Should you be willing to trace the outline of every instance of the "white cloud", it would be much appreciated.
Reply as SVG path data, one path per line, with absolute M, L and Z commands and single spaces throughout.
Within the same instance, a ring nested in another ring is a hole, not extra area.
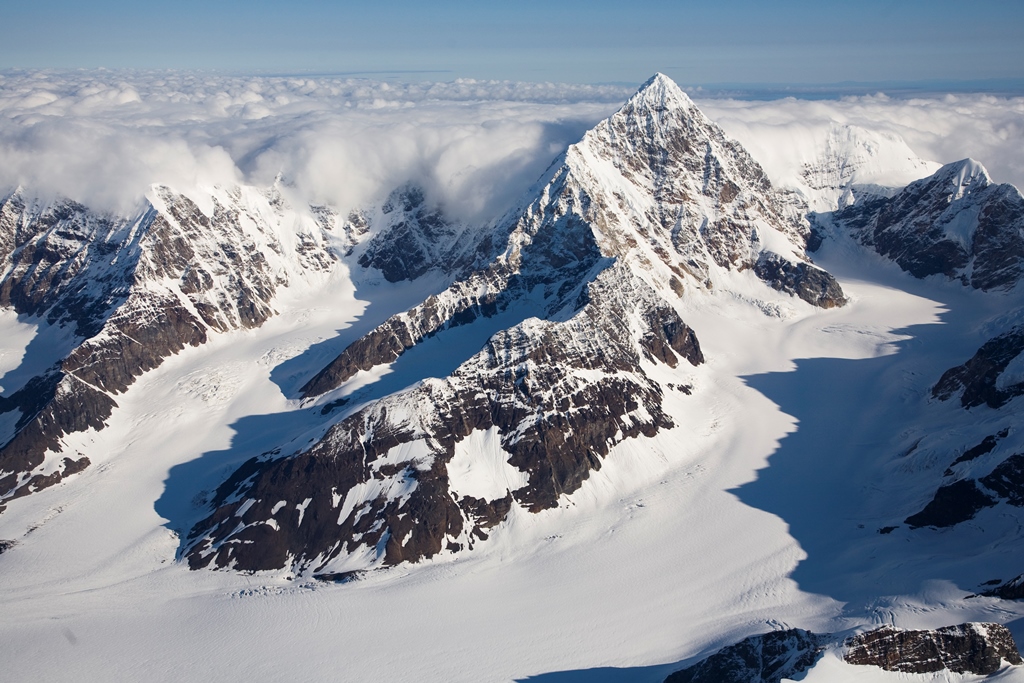
M 732 136 L 744 144 L 755 158 L 761 159 L 771 175 L 772 162 L 781 167 L 800 156 L 802 142 L 810 137 L 823 138 L 832 121 L 901 136 L 917 155 L 927 160 L 946 163 L 970 157 L 980 161 L 989 171 L 994 181 L 1011 183 L 1024 189 L 1024 98 L 958 94 L 931 98 L 899 99 L 879 96 L 847 97 L 837 100 L 799 100 L 791 98 L 766 102 L 734 100 L 702 100 L 697 103 Z
M 279 173 L 308 201 L 330 203 L 343 210 L 377 198 L 405 180 L 416 180 L 458 216 L 472 220 L 490 220 L 528 186 L 561 150 L 631 95 L 631 87 L 460 80 L 448 83 L 397 83 L 330 77 L 236 77 L 195 72 L 7 72 L 0 72 L 0 189 L 20 184 L 38 193 L 63 194 L 98 208 L 118 209 L 134 205 L 151 183 L 165 183 L 185 191 L 198 185 L 240 182 L 268 185 Z M 772 172 L 799 162 L 800 140 L 824 135 L 832 121 L 899 134 L 919 156 L 944 163 L 971 155 L 986 165 L 996 180 L 1024 186 L 1024 99 L 960 95 L 933 99 L 899 100 L 878 96 L 825 101 L 783 100 L 764 102 L 701 99 L 698 103 Z
M 468 219 L 486 219 L 506 206 L 541 173 L 552 158 L 630 94 L 629 88 L 462 80 L 446 83 L 397 84 L 359 79 L 321 78 L 235 77 L 197 73 L 90 72 L 0 72 L 0 187 L 23 185 L 40 194 L 63 194 L 96 207 L 116 210 L 134 206 L 151 183 L 163 183 L 186 191 L 194 186 L 240 182 L 268 184 L 280 173 L 308 201 L 330 203 L 344 209 L 376 198 L 408 179 L 420 183 L 456 215 Z

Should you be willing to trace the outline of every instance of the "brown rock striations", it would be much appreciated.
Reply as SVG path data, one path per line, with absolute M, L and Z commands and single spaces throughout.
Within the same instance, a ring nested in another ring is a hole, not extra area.
M 662 389 L 645 368 L 704 362 L 696 334 L 681 320 L 675 304 L 687 283 L 704 288 L 727 272 L 750 271 L 773 287 L 825 308 L 846 301 L 831 275 L 803 261 L 808 226 L 787 196 L 774 191 L 762 170 L 737 143 L 728 140 L 668 78 L 658 76 L 557 160 L 525 200 L 479 242 L 478 257 L 494 244 L 505 243 L 492 260 L 417 306 L 391 318 L 348 347 L 301 389 L 308 401 L 332 392 L 362 372 L 395 362 L 426 339 L 458 333 L 455 329 L 514 310 L 521 321 L 493 335 L 483 349 L 443 380 L 430 379 L 344 415 L 316 444 L 285 456 L 265 456 L 249 461 L 215 497 L 212 514 L 194 527 L 183 551 L 193 568 L 278 569 L 334 575 L 360 567 L 411 561 L 470 546 L 517 507 L 534 512 L 557 506 L 561 496 L 577 490 L 617 443 L 673 426 L 662 407 Z M 509 466 L 526 476 L 527 484 L 491 500 L 455 493 L 447 469 L 459 446 L 472 433 L 496 429 Z M 421 196 L 406 189 L 389 199 L 404 231 L 432 228 Z M 420 269 L 402 258 L 397 261 L 374 238 L 360 259 L 392 280 L 415 276 Z M 787 246 L 785 256 L 765 249 L 768 243 Z
M 70 327 L 78 343 L 45 374 L 35 378 L 0 399 L 0 412 L 20 411 L 14 434 L 0 449 L 0 498 L 17 497 L 55 483 L 88 464 L 88 458 L 60 458 L 63 436 L 89 429 L 102 430 L 116 405 L 114 395 L 124 392 L 136 378 L 187 346 L 203 344 L 211 333 L 259 326 L 274 313 L 271 302 L 277 288 L 288 283 L 288 268 L 271 267 L 268 254 L 285 255 L 300 269 L 323 270 L 331 267 L 335 258 L 327 249 L 323 231 L 311 220 L 285 247 L 276 231 L 287 207 L 275 188 L 261 193 L 250 188 L 219 189 L 212 197 L 212 210 L 208 216 L 192 200 L 165 187 L 155 187 L 153 201 L 131 219 L 93 213 L 81 205 L 64 199 L 49 206 L 28 200 L 20 190 L 0 204 L 0 242 L 5 260 L 0 287 L 0 303 L 28 316 L 45 318 L 50 324 Z
M 531 319 L 493 336 L 484 349 L 443 380 L 426 380 L 417 387 L 373 403 L 341 420 L 311 449 L 286 457 L 250 460 L 216 496 L 213 515 L 194 527 L 186 554 L 193 568 L 208 566 L 253 570 L 285 567 L 297 571 L 329 571 L 330 562 L 352 556 L 367 558 L 366 565 L 416 561 L 443 551 L 467 548 L 503 520 L 514 504 L 535 512 L 558 505 L 559 498 L 578 489 L 616 443 L 673 426 L 661 407 L 663 390 L 643 371 L 646 363 L 686 360 L 695 365 L 704 360 L 694 334 L 646 283 L 617 265 L 603 272 L 587 289 L 582 308 L 564 322 Z M 447 468 L 459 443 L 476 430 L 497 430 L 509 465 L 528 476 L 528 484 L 492 501 L 451 492 Z M 647 351 L 657 347 L 660 359 Z
M 928 673 L 947 670 L 957 673 L 991 674 L 1000 669 L 1004 661 L 1012 665 L 1022 665 L 1023 661 L 1012 636 L 1005 626 L 989 623 L 968 623 L 932 630 L 901 630 L 890 626 L 886 626 L 854 636 L 846 641 L 847 652 L 844 658 L 850 664 L 876 666 L 885 670 L 908 673 Z
M 666 683 L 778 683 L 783 680 L 801 680 L 825 651 L 838 649 L 847 663 L 859 666 L 874 666 L 886 671 L 921 674 L 949 671 L 961 674 L 989 675 L 1004 667 L 1024 664 L 1011 634 L 1005 626 L 992 623 L 966 623 L 932 630 L 906 630 L 885 626 L 864 632 L 840 642 L 834 635 L 817 634 L 800 629 L 790 629 L 752 636 L 734 645 L 726 647 L 707 658 L 666 678 Z

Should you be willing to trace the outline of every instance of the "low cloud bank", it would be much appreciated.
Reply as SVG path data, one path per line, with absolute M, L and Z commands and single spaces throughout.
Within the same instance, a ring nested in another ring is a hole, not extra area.
M 118 211 L 136 205 L 150 183 L 164 183 L 183 190 L 203 185 L 242 182 L 268 186 L 280 175 L 304 201 L 332 204 L 343 210 L 378 199 L 399 183 L 416 181 L 458 217 L 470 221 L 488 221 L 503 210 L 541 174 L 554 157 L 597 121 L 614 111 L 633 91 L 628 87 L 462 80 L 445 83 L 398 83 L 331 77 L 235 77 L 204 73 L 72 72 L 7 72 L 0 72 L 0 189 L 23 185 L 34 193 L 65 195 L 97 208 Z M 970 156 L 984 163 L 997 181 L 1024 185 L 1024 99 L 961 94 L 927 99 L 892 99 L 881 95 L 828 101 L 782 100 L 771 101 L 697 100 L 704 111 L 747 147 L 779 181 L 806 157 L 807 140 L 823 137 L 834 121 L 901 136 L 918 156 L 943 163 Z
M 807 141 L 823 139 L 832 123 L 852 125 L 878 132 L 899 135 L 920 158 L 941 163 L 947 163 L 970 157 L 979 161 L 988 169 L 994 181 L 1011 183 L 1021 189 L 1024 185 L 1024 98 L 960 94 L 923 98 L 901 99 L 879 95 L 812 101 L 789 98 L 775 101 L 709 100 L 698 102 L 707 115 L 719 123 L 729 135 L 741 141 L 772 176 L 785 175 L 786 169 L 801 160 Z
M 468 220 L 486 220 L 509 204 L 541 174 L 551 159 L 629 96 L 629 88 L 460 80 L 449 83 L 404 84 L 333 78 L 231 77 L 194 73 L 134 73 L 91 71 L 1 73 L 0 83 L 0 187 L 25 186 L 35 193 L 68 196 L 94 207 L 118 211 L 135 205 L 151 183 L 164 183 L 183 190 L 208 184 L 243 182 L 269 186 L 279 174 L 305 200 L 347 208 L 371 201 L 408 179 L 420 183 L 455 215 Z

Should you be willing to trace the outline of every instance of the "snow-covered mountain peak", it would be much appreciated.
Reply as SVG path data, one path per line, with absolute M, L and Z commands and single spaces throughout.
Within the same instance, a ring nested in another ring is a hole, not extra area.
M 320 406 L 333 424 L 312 441 L 294 440 L 248 462 L 212 502 L 211 514 L 192 528 L 181 550 L 192 568 L 281 569 L 328 577 L 470 549 L 518 509 L 538 513 L 558 507 L 563 497 L 579 489 L 617 443 L 651 438 L 676 426 L 664 413 L 676 387 L 687 386 L 704 359 L 696 333 L 683 321 L 681 300 L 689 290 L 740 291 L 775 298 L 774 288 L 821 309 L 844 305 L 846 297 L 831 275 L 807 262 L 804 251 L 808 225 L 740 144 L 729 139 L 665 77 L 659 74 L 620 110 L 596 126 L 560 157 L 519 209 L 498 223 L 488 238 L 503 241 L 474 251 L 496 255 L 412 308 L 394 315 L 348 346 L 301 389 L 303 399 Z M 434 230 L 422 193 L 405 188 L 387 202 L 389 245 L 408 247 L 414 237 Z M 461 495 L 462 452 L 487 442 L 494 462 L 518 484 L 495 490 L 493 500 Z M 389 366 L 407 379 L 435 377 L 377 399 L 362 386 Z M 460 364 L 447 373 L 416 368 L 429 348 L 463 349 Z M 383 259 L 358 261 L 404 280 L 388 248 Z M 261 536 L 268 527 L 277 530 L 270 544 Z M 364 252 L 376 256 L 374 236 Z
M 678 292 L 680 283 L 688 279 L 705 288 L 729 287 L 730 274 L 750 270 L 772 286 L 800 296 L 813 305 L 837 306 L 843 299 L 834 286 L 826 297 L 803 290 L 801 285 L 780 285 L 781 273 L 765 265 L 770 261 L 804 278 L 806 240 L 809 233 L 804 207 L 793 194 L 776 190 L 762 168 L 740 143 L 727 137 L 719 126 L 707 118 L 671 80 L 659 73 L 620 109 L 586 133 L 581 141 L 567 149 L 564 163 L 529 214 L 537 217 L 554 204 L 554 215 L 577 214 L 591 229 L 602 257 L 630 259 L 655 286 L 666 284 Z
M 875 199 L 847 207 L 836 213 L 837 222 L 864 244 L 872 246 L 881 254 L 893 259 L 905 270 L 919 278 L 939 274 L 958 279 L 977 289 L 1013 289 L 1024 274 L 1024 238 L 1020 227 L 1024 222 L 1024 198 L 1016 188 L 1009 184 L 995 185 L 981 164 L 970 158 L 942 166 L 932 175 L 910 184 L 889 198 Z
M 894 133 L 885 131 L 871 131 L 855 125 L 833 122 L 821 142 L 813 145 L 805 154 L 812 158 L 800 165 L 800 177 L 783 182 L 792 186 L 805 197 L 812 210 L 823 212 L 846 207 L 869 196 L 891 196 L 896 190 L 937 170 L 940 164 L 919 158 L 901 137 Z
M 959 200 L 971 193 L 986 188 L 991 185 L 992 181 L 987 171 L 981 163 L 971 158 L 946 164 L 937 171 L 934 177 L 940 188 L 945 184 L 945 188 L 949 193 L 950 201 Z
M 620 111 L 642 110 L 659 111 L 678 109 L 696 109 L 694 103 L 674 81 L 667 76 L 659 72 L 646 81 L 630 99 L 623 106 Z
M 634 144 L 640 145 L 664 142 L 679 131 L 698 142 L 707 135 L 725 140 L 725 136 L 716 124 L 710 121 L 689 97 L 669 77 L 659 73 L 649 80 L 610 117 L 597 125 L 590 133 L 612 126 L 617 129 L 622 138 L 628 133 Z

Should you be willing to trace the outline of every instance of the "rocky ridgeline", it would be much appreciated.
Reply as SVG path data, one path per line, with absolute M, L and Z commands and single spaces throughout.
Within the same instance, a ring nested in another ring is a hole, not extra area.
M 665 679 L 665 683 L 778 683 L 784 679 L 797 679 L 817 662 L 831 638 L 800 629 L 788 629 L 750 637 L 734 645 L 725 648 L 696 664 L 672 674 Z
M 338 391 L 359 374 L 395 362 L 426 339 L 456 338 L 462 327 L 503 314 L 523 320 L 494 335 L 483 349 L 443 380 L 431 380 L 348 414 L 314 445 L 285 455 L 265 455 L 249 461 L 216 493 L 213 513 L 194 527 L 183 548 L 191 567 L 280 569 L 334 576 L 338 567 L 359 568 L 410 561 L 470 547 L 518 506 L 534 513 L 558 505 L 559 497 L 577 490 L 615 444 L 674 426 L 662 406 L 663 388 L 649 376 L 648 367 L 704 361 L 696 335 L 680 317 L 675 305 L 687 288 L 710 289 L 739 272 L 819 307 L 840 306 L 845 300 L 836 280 L 803 257 L 809 227 L 790 196 L 775 191 L 759 166 L 740 145 L 726 138 L 671 81 L 660 74 L 556 161 L 524 201 L 469 250 L 477 260 L 490 251 L 495 257 L 417 306 L 390 319 L 350 346 L 303 387 L 303 397 L 338 404 Z M 447 469 L 460 443 L 473 433 L 496 430 L 508 465 L 527 482 L 491 501 L 460 495 L 451 488 Z M 409 230 L 444 232 L 443 222 L 424 210 L 423 200 L 407 191 L 397 197 L 404 217 L 373 239 L 359 261 L 396 280 L 427 268 L 386 256 Z M 432 264 L 437 254 L 418 249 Z
M 26 316 L 45 319 L 49 325 L 68 327 L 77 341 L 70 352 L 48 369 L 0 399 L 0 412 L 18 411 L 14 434 L 0 447 L 0 499 L 14 498 L 45 488 L 90 464 L 87 456 L 62 456 L 62 438 L 78 431 L 102 429 L 116 404 L 115 396 L 125 391 L 137 377 L 185 347 L 203 344 L 211 333 L 257 327 L 275 313 L 272 304 L 275 292 L 299 272 L 330 270 L 336 257 L 328 250 L 325 227 L 310 217 L 300 222 L 275 189 L 260 192 L 250 188 L 218 189 L 211 195 L 212 211 L 203 212 L 192 200 L 165 187 L 154 187 L 151 201 L 132 218 L 120 218 L 91 212 L 83 205 L 64 199 L 48 205 L 30 200 L 19 190 L 0 203 L 0 244 L 3 272 L 0 282 L 0 303 Z M 321 210 L 320 219 L 332 218 Z
M 739 143 L 728 138 L 670 79 L 658 74 L 617 112 L 586 133 L 582 141 L 567 150 L 565 166 L 586 190 L 589 201 L 576 209 L 593 228 L 604 256 L 630 259 L 671 286 L 673 276 L 695 284 L 714 288 L 721 280 L 720 272 L 752 270 L 769 286 L 796 296 L 813 305 L 825 308 L 842 305 L 846 300 L 832 276 L 808 263 L 804 252 L 810 232 L 805 207 L 793 193 L 775 189 L 760 166 Z
M 904 270 L 919 278 L 937 275 L 960 280 L 966 285 L 985 291 L 1010 289 L 1018 283 L 1024 270 L 1024 199 L 1016 188 L 1009 184 L 994 185 L 983 167 L 976 161 L 968 159 L 943 166 L 931 176 L 912 183 L 890 197 L 869 197 L 835 213 L 834 221 L 863 244 L 896 262 Z
M 962 365 L 947 370 L 932 389 L 933 397 L 946 401 L 958 396 L 963 407 L 968 409 L 983 405 L 998 409 L 1017 396 L 1024 394 L 1024 377 L 1011 376 L 1004 377 L 1007 368 L 1024 350 L 1024 327 L 1018 326 L 993 338 L 981 346 L 974 356 Z
M 554 163 L 524 203 L 479 242 L 474 257 L 497 250 L 494 260 L 406 313 L 398 314 L 347 349 L 302 389 L 305 397 L 319 396 L 341 385 L 359 372 L 390 363 L 425 338 L 483 316 L 492 316 L 526 297 L 538 287 L 543 288 L 547 315 L 553 315 L 579 287 L 579 281 L 609 258 L 628 261 L 657 287 L 681 295 L 686 281 L 690 286 L 713 287 L 723 271 L 751 270 L 768 285 L 826 309 L 846 302 L 842 290 L 831 275 L 805 260 L 804 251 L 810 228 L 793 194 L 775 191 L 761 168 L 738 143 L 727 138 L 669 79 L 660 75 L 650 81 L 614 115 L 596 126 Z M 371 245 L 398 245 L 412 220 L 404 220 L 375 237 L 360 263 L 390 270 L 389 280 L 423 270 L 406 265 L 394 266 L 377 255 L 401 250 Z M 423 214 L 422 200 L 405 200 L 405 211 Z M 766 247 L 767 241 L 788 245 L 786 254 L 777 254 Z M 469 262 L 465 251 L 455 263 Z M 501 240 L 504 250 L 491 246 Z
M 194 528 L 187 553 L 192 568 L 211 565 L 253 570 L 285 568 L 329 574 L 332 561 L 357 555 L 392 565 L 470 547 L 518 505 L 534 513 L 557 505 L 560 496 L 578 489 L 616 443 L 674 426 L 662 407 L 662 388 L 645 374 L 646 364 L 699 364 L 704 360 L 694 334 L 645 282 L 616 265 L 585 287 L 578 311 L 564 322 L 533 319 L 494 335 L 482 351 L 444 380 L 426 380 L 416 388 L 372 403 L 338 423 L 313 447 L 288 457 L 256 458 L 245 464 L 216 494 L 214 514 Z M 497 430 L 509 466 L 524 475 L 525 485 L 493 499 L 460 496 L 450 490 L 448 468 L 460 442 L 477 430 Z
M 950 164 L 890 195 L 868 195 L 833 213 L 829 219 L 864 245 L 895 261 L 902 269 L 919 278 L 940 275 L 978 290 L 1009 294 L 1017 287 L 1024 272 L 1024 198 L 1014 186 L 994 184 L 980 163 L 969 159 Z M 1024 506 L 1024 454 L 996 453 L 985 461 L 963 466 L 993 451 L 1006 433 L 990 435 L 952 460 L 930 500 L 916 513 L 903 520 L 910 528 L 947 528 L 975 518 L 980 511 L 1004 502 L 1012 506 Z M 963 364 L 946 370 L 933 387 L 930 395 L 940 401 L 958 400 L 963 409 L 970 410 L 984 406 L 1012 414 L 1019 409 L 1009 403 L 1024 392 L 1020 355 L 1024 350 L 1024 328 L 993 322 L 1006 330 L 987 341 Z M 989 471 L 983 476 L 967 476 L 964 471 L 980 469 Z
M 784 679 L 801 680 L 827 650 L 839 648 L 847 664 L 877 667 L 886 671 L 920 674 L 948 671 L 959 674 L 989 675 L 1004 667 L 1024 665 L 1011 633 L 1004 626 L 990 623 L 968 623 L 932 630 L 905 630 L 887 626 L 864 632 L 841 641 L 830 635 L 815 634 L 801 629 L 790 629 L 750 637 L 666 678 L 666 683 L 779 683 Z
M 1024 453 L 1017 453 L 1005 458 L 987 475 L 979 478 L 965 478 L 939 487 L 931 501 L 919 512 L 904 520 L 911 528 L 926 527 L 949 527 L 970 520 L 982 509 L 995 506 L 1001 501 L 1016 507 L 1024 507 Z

